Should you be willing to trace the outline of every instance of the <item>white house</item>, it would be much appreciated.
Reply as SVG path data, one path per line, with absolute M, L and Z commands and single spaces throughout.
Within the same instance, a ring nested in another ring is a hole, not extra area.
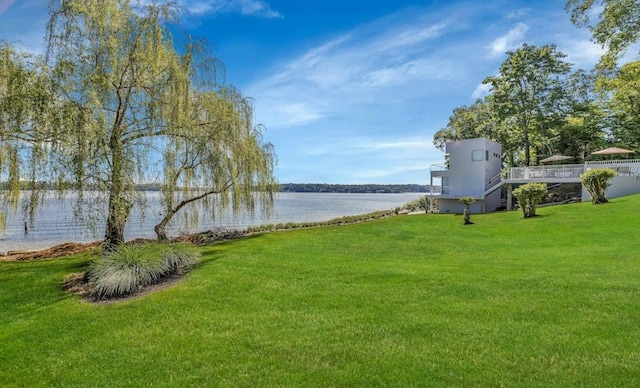
M 501 192 L 499 188 L 502 183 L 501 178 L 502 165 L 501 158 L 501 145 L 486 138 L 476 138 L 446 143 L 445 151 L 448 155 L 448 165 L 431 165 L 430 189 L 430 198 L 438 197 L 438 205 L 440 213 L 462 213 L 463 205 L 459 202 L 460 198 L 467 196 L 473 197 L 476 201 L 471 207 L 471 211 L 477 213 L 494 211 L 501 205 Z
M 533 166 L 508 168 L 502 175 L 501 145 L 485 138 L 476 138 L 446 143 L 445 151 L 448 155 L 448 165 L 432 165 L 430 171 L 430 200 L 438 199 L 439 213 L 462 213 L 464 206 L 459 202 L 460 198 L 467 196 L 475 198 L 476 202 L 471 208 L 472 213 L 481 213 L 495 211 L 501 206 L 501 185 L 507 184 L 506 210 L 512 209 L 512 188 L 517 185 L 533 182 L 552 184 L 573 183 L 581 183 L 580 178 L 584 172 L 594 168 L 611 168 L 617 173 L 606 192 L 607 199 L 627 195 L 640 193 L 640 160 L 636 159 L 589 161 L 583 164 Z M 582 191 L 582 201 L 590 201 L 590 195 L 583 186 Z

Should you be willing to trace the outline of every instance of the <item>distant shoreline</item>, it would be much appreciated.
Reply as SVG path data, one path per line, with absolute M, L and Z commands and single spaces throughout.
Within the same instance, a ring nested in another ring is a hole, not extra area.
M 280 185 L 280 192 L 313 193 L 369 193 L 373 194 L 388 193 L 429 193 L 429 185 L 409 184 L 335 184 L 313 183 L 286 183 Z
M 363 194 L 394 193 L 428 193 L 430 188 L 429 185 L 413 184 L 339 184 L 317 183 L 281 183 L 279 192 L 290 192 L 303 193 L 307 192 L 320 193 L 359 193 Z M 160 191 L 160 185 L 153 183 L 146 184 L 136 184 L 136 191 L 155 192 Z M 43 183 L 41 189 L 48 191 L 55 191 L 54 185 L 49 183 Z M 6 182 L 0 182 L 0 190 L 6 189 Z M 25 186 L 20 190 L 25 191 L 31 191 Z M 92 191 L 92 188 L 87 188 L 87 191 Z

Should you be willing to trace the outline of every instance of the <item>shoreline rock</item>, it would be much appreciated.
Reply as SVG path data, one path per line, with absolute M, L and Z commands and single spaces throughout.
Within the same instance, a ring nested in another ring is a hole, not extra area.
M 37 259 L 47 259 L 68 256 L 98 248 L 102 244 L 101 240 L 88 243 L 78 243 L 70 242 L 59 244 L 49 248 L 34 250 L 14 250 L 4 253 L 0 252 L 0 261 L 23 261 Z M 234 230 L 216 229 L 177 237 L 169 240 L 173 242 L 183 242 L 201 245 L 222 241 L 226 241 L 241 238 L 247 235 L 245 231 Z M 136 244 L 156 240 L 139 238 L 127 242 L 127 244 Z
M 50 248 L 39 250 L 30 251 L 26 250 L 8 251 L 4 256 L 0 257 L 0 261 L 22 261 L 36 259 L 45 259 L 66 256 L 88 251 L 99 247 L 102 241 L 94 241 L 96 242 L 84 243 L 74 243 L 70 242 L 57 245 Z

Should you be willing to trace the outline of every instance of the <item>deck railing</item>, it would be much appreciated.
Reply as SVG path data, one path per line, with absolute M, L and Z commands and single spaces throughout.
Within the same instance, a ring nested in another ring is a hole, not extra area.
M 499 173 L 493 177 L 492 177 L 486 182 L 485 183 L 485 192 L 486 192 L 502 181 L 502 174 L 501 172 Z
M 542 166 L 517 167 L 509 168 L 507 175 L 507 180 L 531 180 L 535 181 L 537 179 L 542 180 L 552 178 L 560 180 L 574 180 L 582 174 L 585 170 L 585 165 L 581 164 L 574 164 L 570 165 Z
M 594 161 L 585 163 L 587 170 L 594 168 L 610 168 L 616 171 L 617 175 L 622 176 L 636 176 L 640 175 L 640 159 L 629 159 L 625 160 Z
M 447 165 L 445 164 L 433 164 L 431 165 L 430 166 L 430 171 L 446 171 L 449 169 Z
M 584 163 L 587 165 L 603 165 L 601 164 L 608 165 L 621 165 L 619 164 L 626 165 L 639 165 L 640 167 L 640 159 L 621 159 L 619 160 L 613 160 L 593 161 L 589 161 Z
M 481 190 L 476 190 L 463 187 L 459 186 L 435 186 L 435 185 L 431 187 L 430 194 L 433 195 L 438 195 L 442 197 L 447 197 L 460 198 L 466 196 L 470 196 L 476 198 L 482 198 L 484 194 Z

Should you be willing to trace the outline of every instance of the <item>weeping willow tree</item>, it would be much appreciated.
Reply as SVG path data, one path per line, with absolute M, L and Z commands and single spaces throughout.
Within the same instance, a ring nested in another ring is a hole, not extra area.
M 189 106 L 178 108 L 191 114 L 184 118 L 188 136 L 174 136 L 168 139 L 167 151 L 164 158 L 164 183 L 161 188 L 165 210 L 165 217 L 154 227 L 159 240 L 167 239 L 166 225 L 178 211 L 190 203 L 200 200 L 207 207 L 214 209 L 233 207 L 234 212 L 244 209 L 254 213 L 257 204 L 262 211 L 268 211 L 272 208 L 273 194 L 277 183 L 273 178 L 274 154 L 271 144 L 262 142 L 262 130 L 252 124 L 253 108 L 250 99 L 244 98 L 235 88 L 226 88 L 215 91 L 191 91 L 191 96 L 186 102 Z
M 170 3 L 134 2 L 127 0 L 51 0 L 47 33 L 46 67 L 48 97 L 42 105 L 47 114 L 39 118 L 38 126 L 26 119 L 15 128 L 25 140 L 18 137 L 12 151 L 23 146 L 29 150 L 17 154 L 38 153 L 36 166 L 31 160 L 18 161 L 15 171 L 8 174 L 8 186 L 14 188 L 23 175 L 22 168 L 46 167 L 40 169 L 59 190 L 73 189 L 84 214 L 90 209 L 106 212 L 89 214 L 105 218 L 105 249 L 112 249 L 124 242 L 125 228 L 135 202 L 142 199 L 135 184 L 160 180 L 166 212 L 164 220 L 155 228 L 159 238 L 166 238 L 165 227 L 174 214 L 188 203 L 215 195 L 216 200 L 205 201 L 211 211 L 225 207 L 254 209 L 260 200 L 262 210 L 271 208 L 276 183 L 273 173 L 275 158 L 271 145 L 262 141 L 262 129 L 252 123 L 253 110 L 250 101 L 233 88 L 218 84 L 216 76 L 222 68 L 218 61 L 205 55 L 204 45 L 189 41 L 178 51 L 167 24 L 175 21 L 176 10 Z M 32 182 L 42 179 L 35 170 Z M 16 190 L 10 190 L 12 198 L 17 198 Z
M 19 199 L 21 191 L 30 193 L 22 203 L 25 212 L 33 222 L 40 195 L 46 187 L 44 183 L 51 172 L 57 169 L 53 160 L 47 158 L 49 151 L 56 149 L 58 145 L 48 129 L 52 125 L 57 125 L 62 121 L 64 116 L 71 113 L 63 103 L 52 94 L 51 83 L 41 58 L 26 53 L 18 52 L 5 42 L 0 47 L 0 230 L 4 229 L 8 212 L 16 212 L 20 203 Z
M 0 192 L 0 229 L 4 229 L 6 221 L 6 215 L 9 209 L 17 210 L 20 187 L 18 153 L 19 143 L 14 134 L 19 127 L 27 120 L 26 108 L 22 102 L 28 93 L 28 84 L 31 74 L 24 64 L 24 58 L 17 55 L 8 44 L 4 43 L 0 47 L 0 181 L 2 185 Z

